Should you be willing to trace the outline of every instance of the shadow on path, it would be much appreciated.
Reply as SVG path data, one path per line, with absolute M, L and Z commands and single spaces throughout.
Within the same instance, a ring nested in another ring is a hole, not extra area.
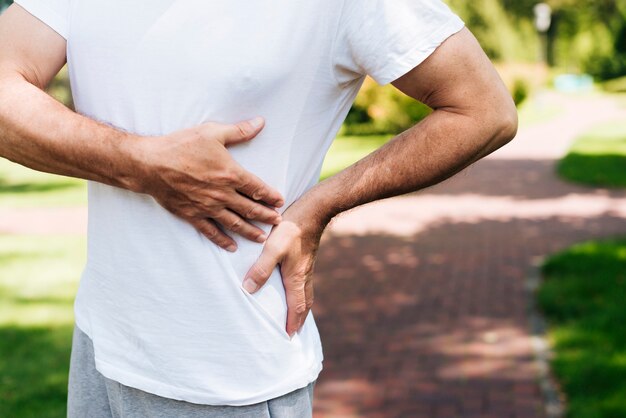
M 622 197 L 626 196 L 624 190 L 594 187 L 568 182 L 556 176 L 556 160 L 550 159 L 484 159 L 474 164 L 452 178 L 442 183 L 414 194 L 415 195 L 449 195 L 476 194 L 486 196 L 511 197 L 520 200 L 552 199 L 572 195 Z
M 527 278 L 528 271 L 544 256 L 582 240 L 626 232 L 624 218 L 605 213 L 593 218 L 555 217 L 532 219 L 512 218 L 508 220 L 434 224 L 415 236 L 367 235 L 363 236 L 326 234 L 316 267 L 314 314 L 324 342 L 324 368 L 316 387 L 316 417 L 425 417 L 434 418 L 543 417 L 543 401 L 537 383 L 537 371 L 529 336 Z

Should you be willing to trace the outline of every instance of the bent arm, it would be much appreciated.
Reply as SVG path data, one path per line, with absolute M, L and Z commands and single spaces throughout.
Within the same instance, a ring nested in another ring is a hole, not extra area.
M 372 201 L 419 190 L 437 183 L 449 177 L 510 141 L 517 132 L 517 113 L 509 93 L 489 60 L 470 31 L 464 29 L 446 40 L 429 58 L 412 70 L 392 83 L 397 88 L 406 94 L 429 105 L 435 111 L 422 121 L 394 138 L 382 147 L 356 163 L 313 187 L 301 199 L 313 220 L 324 225 L 341 212 Z
M 64 38 L 18 5 L 13 3 L 0 16 L 0 37 L 3 41 L 0 51 L 0 105 L 0 156 L 35 170 L 96 181 L 119 187 L 136 188 L 130 180 L 136 177 L 133 172 L 132 154 L 125 148 L 136 136 L 74 112 L 47 94 L 44 90 L 66 61 L 66 42 Z

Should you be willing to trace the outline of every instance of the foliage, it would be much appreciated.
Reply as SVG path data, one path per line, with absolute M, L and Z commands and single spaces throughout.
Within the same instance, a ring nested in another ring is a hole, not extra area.
M 532 23 L 529 13 L 532 14 L 532 4 L 527 8 L 521 7 L 521 3 L 511 1 L 493 0 L 446 0 L 450 6 L 464 21 L 478 39 L 486 53 L 494 60 L 511 62 L 524 61 L 533 61 L 537 58 L 540 45 L 539 40 Z
M 545 0 L 553 9 L 552 25 L 548 33 L 550 62 L 554 65 L 573 71 L 585 71 L 602 80 L 626 75 L 626 0 Z M 533 26 L 533 8 L 540 0 L 478 0 L 470 2 L 463 0 L 447 0 L 448 4 L 463 18 L 490 57 L 498 61 L 535 61 L 539 56 L 540 40 Z
M 609 187 L 626 187 L 626 125 L 620 121 L 615 123 L 604 125 L 596 128 L 576 141 L 568 153 L 558 164 L 558 173 L 566 179 L 585 184 Z
M 551 365 L 566 395 L 569 409 L 567 416 L 573 418 L 620 418 L 626 416 L 626 337 L 622 327 L 626 320 L 626 310 L 623 305 L 626 298 L 626 238 L 579 244 L 550 258 L 543 267 L 544 281 L 538 292 L 539 305 L 549 321 L 549 334 L 555 354 Z
M 398 133 L 407 129 L 417 122 L 421 120 L 432 111 L 429 107 L 405 95 L 391 85 L 378 86 L 373 79 L 367 77 L 347 117 L 341 132 L 342 135 L 373 135 L 389 133 Z
M 626 76 L 613 79 L 602 84 L 602 88 L 606 91 L 610 93 L 626 93 Z
M 522 79 L 516 79 L 513 84 L 512 92 L 512 96 L 516 106 L 520 105 L 525 101 L 528 96 L 529 92 L 529 87 L 526 81 Z
M 549 2 L 555 10 L 554 48 L 557 60 L 561 65 L 576 66 L 600 79 L 607 79 L 626 74 L 626 41 L 624 37 L 626 33 L 626 0 L 553 0 Z

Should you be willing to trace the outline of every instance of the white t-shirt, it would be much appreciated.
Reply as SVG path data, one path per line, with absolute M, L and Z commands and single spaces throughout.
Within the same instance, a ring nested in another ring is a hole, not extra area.
M 232 123 L 262 115 L 267 126 L 251 142 L 229 148 L 232 157 L 244 167 L 281 192 L 286 200 L 285 208 L 317 182 L 324 156 L 368 73 L 380 84 L 388 84 L 420 63 L 447 38 L 462 28 L 464 23 L 439 0 L 151 0 L 147 1 L 109 0 L 15 0 L 20 5 L 67 39 L 67 60 L 74 102 L 77 112 L 137 134 L 161 135 L 209 121 Z M 75 302 L 76 323 L 94 342 L 97 369 L 110 379 L 165 397 L 197 403 L 219 405 L 247 405 L 276 397 L 305 386 L 318 377 L 324 357 L 312 312 L 307 318 L 303 328 L 291 341 L 286 332 L 286 300 L 279 270 L 275 270 L 266 285 L 251 296 L 241 287 L 244 275 L 264 246 L 235 236 L 239 251 L 230 254 L 200 235 L 193 227 L 161 207 L 152 197 L 89 181 L 88 257 Z M 259 223 L 266 232 L 271 228 Z

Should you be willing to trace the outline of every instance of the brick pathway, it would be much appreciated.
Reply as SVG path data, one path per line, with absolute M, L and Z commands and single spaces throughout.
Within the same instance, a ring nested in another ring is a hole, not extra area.
M 543 256 L 589 238 L 626 233 L 626 193 L 564 184 L 553 175 L 554 161 L 564 153 L 575 136 L 601 121 L 626 120 L 626 111 L 605 98 L 566 98 L 548 95 L 541 100 L 558 102 L 564 109 L 563 114 L 551 122 L 522 130 L 511 144 L 443 184 L 421 192 L 371 204 L 340 216 L 324 236 L 316 268 L 316 300 L 313 311 L 322 336 L 325 356 L 324 369 L 316 385 L 315 418 L 383 417 L 476 418 L 544 418 L 544 404 L 538 383 L 538 369 L 533 355 L 529 316 L 528 279 Z M 0 211 L 0 233 L 85 233 L 85 209 Z
M 328 417 L 545 418 L 543 397 L 538 385 L 538 368 L 533 353 L 529 317 L 528 278 L 544 256 L 582 240 L 626 232 L 626 193 L 575 186 L 562 182 L 553 175 L 554 159 L 562 155 L 575 136 L 600 121 L 626 120 L 626 109 L 620 109 L 611 102 L 601 98 L 563 101 L 564 113 L 551 123 L 522 130 L 515 142 L 445 183 L 419 193 L 374 203 L 339 218 L 325 236 L 316 268 L 316 300 L 313 310 L 324 343 L 325 365 L 316 387 L 316 418 Z M 563 100 L 549 96 L 545 100 Z

